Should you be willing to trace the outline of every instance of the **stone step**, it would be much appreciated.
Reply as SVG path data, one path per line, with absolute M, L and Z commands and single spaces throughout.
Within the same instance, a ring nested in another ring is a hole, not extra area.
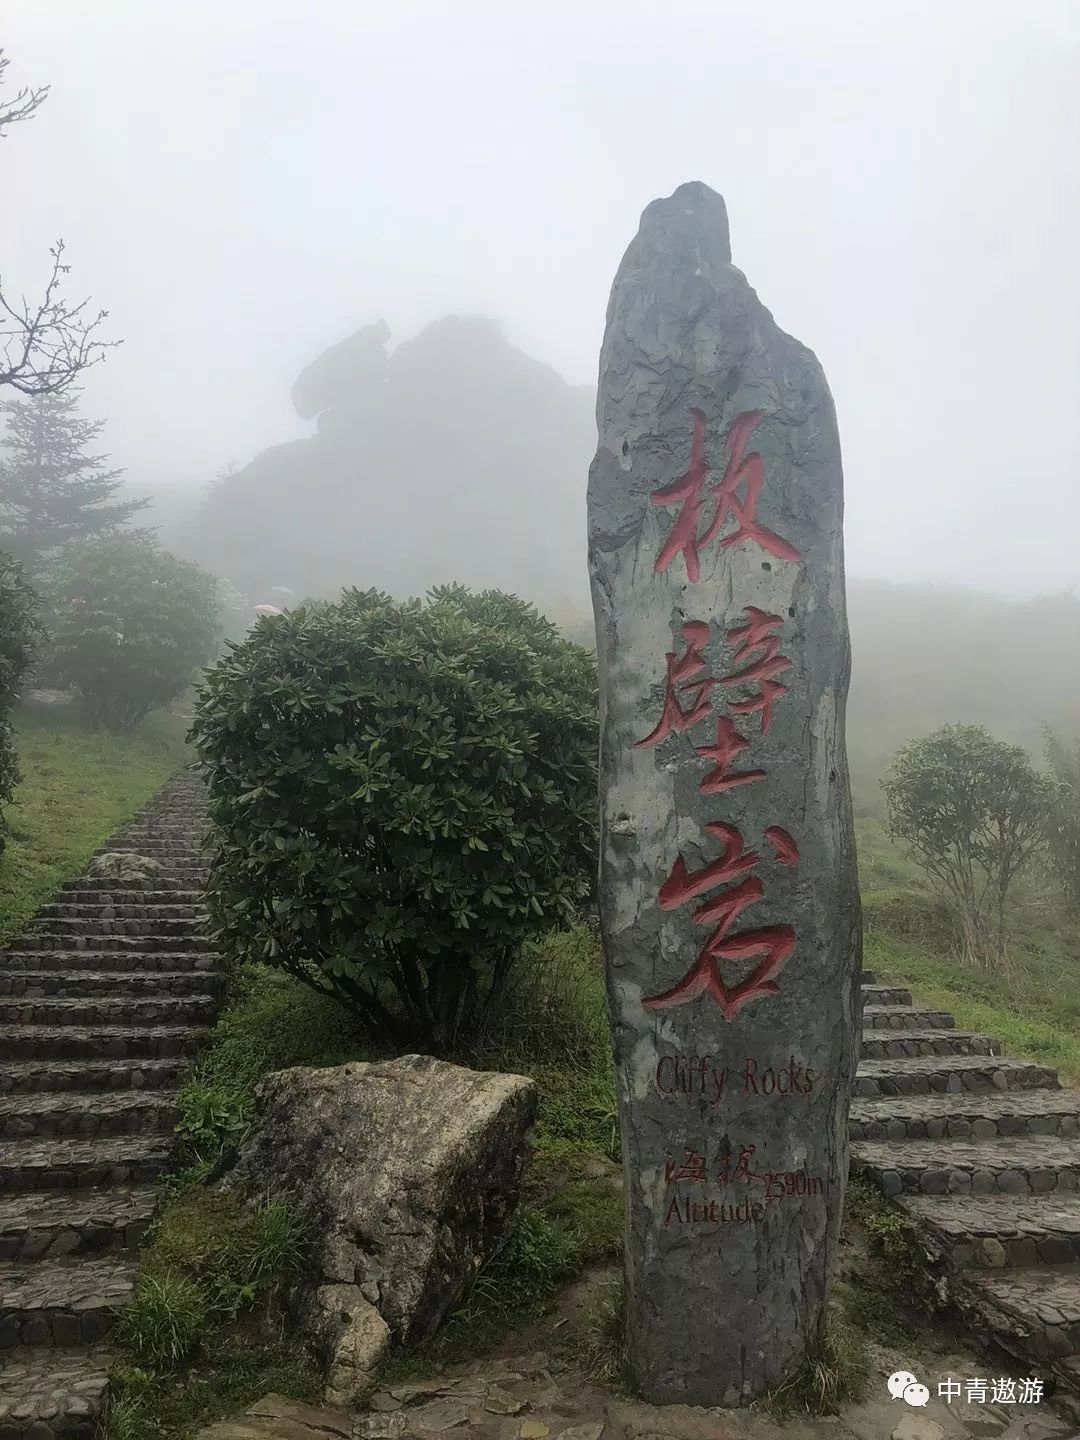
M 189 839 L 192 835 L 202 833 L 210 824 L 204 811 L 201 816 L 193 811 L 187 814 L 178 815 L 171 811 L 166 813 L 146 814 L 115 832 L 115 838 L 128 835 L 133 839 L 157 838 L 165 840 L 174 839 Z
M 997 1038 L 978 1033 L 958 1030 L 929 1030 L 896 1032 L 871 1029 L 864 1032 L 861 1039 L 860 1060 L 876 1060 L 935 1055 L 998 1055 L 1001 1050 L 1001 1043 Z
M 897 1203 L 920 1224 L 933 1243 L 935 1252 L 947 1259 L 954 1268 L 1020 1268 L 1039 1265 L 1069 1263 L 1080 1259 L 1080 1193 L 1060 1192 L 1037 1195 L 934 1196 L 904 1195 Z
M 1056 1135 L 1070 1139 L 1080 1134 L 1080 1092 L 1061 1088 L 1019 1090 L 980 1097 L 951 1093 L 853 1100 L 849 1118 L 849 1138 L 854 1141 L 957 1138 L 991 1139 L 1011 1135 Z
M 158 1208 L 158 1192 L 153 1186 L 111 1187 L 37 1193 L 16 1193 L 0 1199 L 0 1260 L 30 1262 L 69 1254 L 90 1255 L 136 1251 Z
M 0 1349 L 8 1350 L 17 1346 L 53 1345 L 58 1346 L 91 1345 L 101 1341 L 115 1319 L 116 1308 L 130 1298 L 136 1272 L 135 1262 L 124 1257 L 109 1257 L 97 1259 L 64 1259 L 31 1263 L 13 1261 L 0 1264 Z
M 70 998 L 118 995 L 129 997 L 173 995 L 202 995 L 218 992 L 222 982 L 221 972 L 192 970 L 182 971 L 121 971 L 99 972 L 91 970 L 0 970 L 0 996 L 40 998 L 50 996 Z
M 177 952 L 173 950 L 151 951 L 84 949 L 77 950 L 41 950 L 0 952 L 0 966 L 10 966 L 12 971 L 55 972 L 84 972 L 94 974 L 123 973 L 152 974 L 186 972 L 208 975 L 221 973 L 221 957 L 214 951 Z
M 971 1325 L 978 1336 L 987 1338 L 1018 1359 L 1044 1365 L 1075 1356 L 1080 1349 L 1080 1263 L 1001 1270 L 973 1268 L 964 1274 L 954 1290 Z M 1066 1373 L 1076 1374 L 1074 1365 Z
M 95 951 L 135 953 L 164 950 L 175 953 L 190 952 L 212 953 L 211 943 L 203 936 L 189 935 L 164 936 L 148 935 L 118 935 L 107 937 L 109 943 L 94 943 L 103 937 L 90 937 L 65 930 L 64 932 L 38 932 L 17 937 L 11 941 L 13 949 L 24 951 L 39 950 L 62 951 Z
M 58 1138 L 172 1133 L 179 1115 L 178 1093 L 174 1088 L 81 1094 L 52 1092 L 0 1096 L 0 1136 L 6 1138 L 28 1138 L 32 1136 Z
M 954 1017 L 947 1012 L 917 1008 L 909 1005 L 881 1006 L 867 1004 L 864 1008 L 862 1020 L 863 1029 L 886 1030 L 921 1031 L 955 1028 Z
M 861 992 L 865 1006 L 897 1006 L 910 1007 L 914 1004 L 911 990 L 887 986 L 864 984 Z
M 207 853 L 201 846 L 160 842 L 148 842 L 137 847 L 130 844 L 111 844 L 102 847 L 94 854 L 127 854 L 164 861 L 169 860 L 180 861 L 191 864 L 205 864 L 207 860 Z
M 0 1063 L 7 1060 L 52 1059 L 164 1059 L 196 1053 L 210 1032 L 208 1028 L 182 1025 L 143 1026 L 103 1025 L 92 1026 L 40 1027 L 15 1024 L 0 1026 Z
M 1076 1190 L 1080 1184 L 1080 1140 L 1030 1136 L 981 1140 L 910 1140 L 888 1143 L 857 1141 L 850 1146 L 851 1171 L 875 1182 L 888 1196 L 903 1193 L 942 1194 L 1035 1194 Z
M 170 873 L 164 873 L 153 876 L 124 878 L 82 875 L 66 882 L 56 894 L 84 899 L 104 894 L 129 897 L 161 894 L 167 891 L 189 896 L 202 894 L 201 889 L 197 885 L 193 886 L 183 878 Z
M 71 1060 L 39 1059 L 0 1063 L 0 1096 L 77 1092 L 96 1093 L 137 1093 L 176 1088 L 191 1066 L 191 1056 L 179 1056 L 168 1059 L 99 1059 Z
M 61 919 L 45 916 L 40 917 L 45 931 L 53 933 L 62 932 L 66 935 L 77 936 L 85 942 L 90 938 L 105 939 L 115 936 L 127 939 L 134 937 L 161 939 L 179 938 L 186 943 L 193 937 L 200 937 L 204 927 L 199 917 L 173 918 L 155 913 L 150 916 L 139 918 L 109 918 L 89 916 L 70 917 Z
M 95 896 L 91 900 L 54 902 L 42 906 L 37 913 L 36 919 L 97 921 L 104 920 L 176 920 L 195 921 L 201 919 L 206 911 L 198 903 L 174 901 L 172 892 L 164 892 L 167 899 L 132 902 L 130 897 L 118 902 Z
M 33 1139 L 6 1141 L 0 1151 L 0 1191 L 5 1195 L 15 1191 L 66 1190 L 87 1187 L 144 1185 L 153 1182 L 166 1170 L 171 1162 L 174 1146 L 173 1137 L 158 1135 L 95 1138 Z
M 854 1093 L 856 1097 L 937 1093 L 963 1093 L 984 1094 L 1030 1088 L 1057 1089 L 1060 1085 L 1056 1070 L 1026 1060 L 975 1055 L 923 1056 L 861 1061 L 857 1071 Z
M 95 1440 L 105 1405 L 111 1356 L 105 1345 L 76 1348 L 49 1346 L 28 1346 L 5 1352 L 0 1367 L 0 1437 L 4 1440 Z
M 204 993 L 185 997 L 166 996 L 79 998 L 32 998 L 0 1000 L 0 1028 L 11 1025 L 38 1026 L 53 1028 L 64 1026 L 92 1027 L 103 1026 L 168 1026 L 208 1024 L 213 1022 L 218 1006 L 214 996 Z
M 861 971 L 860 983 L 864 986 L 871 986 L 877 984 L 877 978 L 874 972 L 865 969 Z
M 85 906 L 113 908 L 130 907 L 141 909 L 162 906 L 190 907 L 201 915 L 205 909 L 202 890 L 196 889 L 124 889 L 122 881 L 113 881 L 111 889 L 70 889 L 57 892 L 62 898 L 56 904 L 69 905 L 81 908 Z

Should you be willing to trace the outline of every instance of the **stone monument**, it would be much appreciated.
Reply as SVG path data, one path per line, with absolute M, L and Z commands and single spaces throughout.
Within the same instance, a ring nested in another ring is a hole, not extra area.
M 834 406 L 821 368 L 812 352 L 780 330 L 731 259 L 725 202 L 698 182 L 648 206 L 613 284 L 600 363 L 597 450 L 588 489 L 589 550 L 601 681 L 601 917 L 618 1082 L 627 1204 L 626 1266 L 630 1365 L 643 1399 L 735 1406 L 774 1386 L 796 1367 L 817 1336 L 838 1238 L 847 1168 L 846 1123 L 858 1048 L 861 933 L 844 731 L 849 664 L 842 554 L 842 472 Z

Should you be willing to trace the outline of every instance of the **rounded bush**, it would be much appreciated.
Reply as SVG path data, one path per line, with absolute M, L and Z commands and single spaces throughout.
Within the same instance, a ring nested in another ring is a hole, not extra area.
M 210 908 L 220 943 L 239 957 L 278 965 L 337 998 L 394 1038 L 418 1034 L 432 1049 L 450 1048 L 475 1030 L 527 935 L 572 918 L 592 886 L 595 862 L 598 719 L 595 661 L 526 603 L 497 592 L 472 593 L 453 585 L 433 590 L 427 601 L 399 604 L 377 591 L 348 591 L 338 603 L 263 618 L 205 674 L 192 734 L 210 781 L 210 813 L 219 828 L 220 850 L 209 885 Z

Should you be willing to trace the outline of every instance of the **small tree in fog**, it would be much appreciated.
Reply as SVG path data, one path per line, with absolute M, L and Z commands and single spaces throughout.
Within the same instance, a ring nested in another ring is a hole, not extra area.
M 981 726 L 948 726 L 903 748 L 882 782 L 887 805 L 889 834 L 906 842 L 936 888 L 954 906 L 961 926 L 965 957 L 991 966 L 1006 961 L 1006 903 L 1012 882 L 1044 842 L 1045 817 L 1050 784 L 1034 770 L 1024 749 L 994 740 Z
M 47 395 L 31 398 L 20 398 L 0 404 L 0 416 L 8 427 L 0 443 L 0 547 L 12 553 L 36 583 L 51 556 L 67 543 L 113 532 L 147 504 L 145 499 L 118 501 L 115 497 L 123 471 L 106 468 L 105 457 L 89 451 L 104 427 L 104 422 L 86 419 L 77 414 L 78 391 Z
M 152 709 L 170 704 L 191 684 L 197 670 L 212 657 L 219 632 L 216 581 L 197 566 L 163 551 L 152 538 L 139 535 L 120 535 L 77 542 L 66 549 L 57 564 L 49 593 L 55 629 L 51 673 L 77 693 L 89 724 L 123 732 L 133 727 Z

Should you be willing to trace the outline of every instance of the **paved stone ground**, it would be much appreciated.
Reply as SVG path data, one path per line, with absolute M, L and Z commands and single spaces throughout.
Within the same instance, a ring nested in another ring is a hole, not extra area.
M 577 1284 L 555 1313 L 523 1337 L 483 1360 L 451 1368 L 434 1380 L 393 1385 L 375 1394 L 365 1412 L 353 1413 L 266 1396 L 242 1416 L 219 1422 L 201 1433 L 198 1440 L 431 1440 L 439 1435 L 462 1440 L 722 1440 L 1067 1440 L 1078 1432 L 1046 1403 L 995 1402 L 987 1380 L 987 1403 L 969 1403 L 965 1386 L 957 1399 L 940 1398 L 939 1384 L 987 1375 L 986 1367 L 970 1354 L 906 1355 L 874 1348 L 867 1400 L 827 1417 L 795 1417 L 780 1422 L 764 1408 L 734 1411 L 683 1406 L 652 1406 L 621 1395 L 586 1375 L 575 1358 L 590 1316 L 590 1281 Z M 888 1394 L 886 1378 L 898 1369 L 913 1371 L 932 1394 L 925 1409 L 915 1410 Z
M 109 1357 L 103 1340 L 134 1279 L 136 1249 L 156 1209 L 155 1181 L 171 1165 L 178 1085 L 219 1007 L 220 979 L 217 957 L 200 933 L 200 888 L 206 865 L 200 842 L 205 822 L 205 790 L 198 778 L 183 772 L 98 852 L 126 850 L 153 857 L 162 867 L 151 879 L 78 878 L 39 911 L 28 933 L 13 940 L 0 961 L 0 1440 L 92 1440 L 104 1403 Z

